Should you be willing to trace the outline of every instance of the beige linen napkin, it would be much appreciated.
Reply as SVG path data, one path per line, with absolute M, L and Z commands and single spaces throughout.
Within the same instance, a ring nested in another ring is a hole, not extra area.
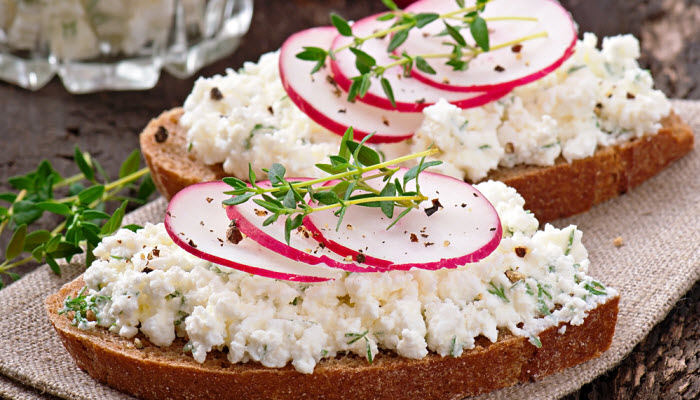
M 556 222 L 559 227 L 574 222 L 584 231 L 583 241 L 590 253 L 592 275 L 620 291 L 621 297 L 619 318 L 612 347 L 601 357 L 535 383 L 522 384 L 479 397 L 485 399 L 557 399 L 577 389 L 620 362 L 669 311 L 673 305 L 700 277 L 700 151 L 696 150 L 658 175 L 627 194 L 596 207 L 587 213 Z M 83 271 L 82 264 L 64 265 L 61 277 L 52 274 L 46 265 L 0 292 L 0 375 L 0 395 L 22 399 L 35 398 L 39 392 L 70 399 L 127 399 L 132 398 L 95 381 L 77 368 L 55 334 L 43 310 L 43 298 Z M 161 222 L 166 201 L 159 199 L 128 215 L 130 223 Z M 700 131 L 700 102 L 673 101 L 674 108 L 692 127 L 697 136 Z M 626 245 L 617 248 L 612 241 L 617 237 L 622 237 Z

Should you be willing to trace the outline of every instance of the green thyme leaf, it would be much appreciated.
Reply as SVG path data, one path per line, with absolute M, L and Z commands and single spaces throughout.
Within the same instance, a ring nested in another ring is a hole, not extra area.
M 121 205 L 108 220 L 103 226 L 100 231 L 100 235 L 104 236 L 109 235 L 117 231 L 121 225 L 128 203 L 126 200 Z
M 394 18 L 396 16 L 392 13 L 390 12 L 377 17 L 378 22 L 379 21 L 388 21 Z
M 465 40 L 463 37 L 456 28 L 452 26 L 445 21 L 443 21 L 446 27 L 447 32 L 459 45 L 463 47 L 467 45 Z
M 87 161 L 85 157 L 83 152 L 76 146 L 74 149 L 74 158 L 76 163 L 78 167 L 87 180 L 94 181 L 95 177 L 94 176 L 94 170 Z
M 372 166 L 380 163 L 381 161 L 378 153 L 374 150 L 366 146 L 362 146 L 358 143 L 353 141 L 351 142 L 347 142 L 348 149 L 352 152 L 356 160 L 360 162 L 363 166 Z
M 14 259 L 21 254 L 24 248 L 25 241 L 27 230 L 27 225 L 22 223 L 15 231 L 11 239 L 6 248 L 5 253 L 5 258 L 8 260 Z
M 415 64 L 417 69 L 421 71 L 432 75 L 436 74 L 436 72 L 428 63 L 423 57 L 419 56 L 418 55 L 415 59 Z
M 485 20 L 481 16 L 476 16 L 470 24 L 470 31 L 475 40 L 477 45 L 484 51 L 490 51 L 489 35 L 487 25 Z M 460 43 L 462 46 L 466 45 Z
M 254 196 L 256 194 L 254 193 L 247 193 L 247 194 L 236 196 L 229 199 L 224 200 L 222 203 L 227 206 L 231 206 L 240 204 L 244 203 Z
M 439 14 L 435 13 L 420 13 L 415 15 L 416 25 L 417 28 L 422 28 L 432 22 L 438 19 L 439 18 Z
M 380 203 L 380 207 L 383 213 L 389 218 L 393 218 L 393 215 L 395 204 L 393 201 L 382 201 L 378 203 Z M 391 197 L 396 195 L 396 189 L 394 183 L 387 183 L 380 193 L 380 196 L 385 197 Z
M 569 255 L 572 249 L 574 239 L 575 231 L 577 231 L 573 228 L 572 228 L 568 239 L 567 246 L 566 251 L 565 249 L 564 255 Z
M 347 21 L 337 14 L 332 12 L 330 16 L 333 26 L 335 26 L 339 33 L 343 36 L 353 36 L 352 29 Z
M 119 178 L 123 178 L 134 173 L 139 169 L 140 163 L 140 150 L 134 150 L 126 159 L 122 164 L 119 171 Z
M 504 291 L 505 291 L 504 287 L 501 285 L 497 287 L 497 286 L 492 283 L 494 282 L 490 282 L 490 285 L 492 289 L 489 289 L 488 292 L 501 298 L 504 302 L 508 303 L 510 302 L 506 296 Z
M 278 163 L 274 163 L 268 172 L 268 178 L 273 185 L 277 185 L 285 183 L 284 177 L 286 173 L 285 167 Z
M 71 208 L 67 205 L 62 203 L 58 203 L 52 202 L 46 201 L 48 202 L 40 202 L 35 205 L 45 211 L 48 211 L 55 214 L 67 216 L 72 214 Z
M 404 43 L 409 36 L 410 28 L 406 28 L 395 33 L 391 39 L 387 48 L 387 52 L 391 53 L 392 52 L 397 49 L 400 45 Z
M 381 86 L 385 94 L 390 101 L 392 105 L 392 107 L 396 108 L 396 104 L 394 95 L 393 90 L 391 86 L 389 81 L 386 78 L 382 77 L 380 81 Z
M 87 205 L 99 199 L 103 195 L 105 191 L 105 187 L 102 185 L 96 185 L 87 188 L 80 192 L 78 196 L 80 203 Z
M 389 9 L 393 11 L 398 11 L 399 9 L 395 2 L 392 0 L 382 0 L 382 3 Z
M 356 66 L 362 75 L 363 74 L 369 73 L 372 67 L 376 66 L 376 60 L 372 56 L 365 52 L 357 48 L 352 47 L 349 49 L 356 57 Z

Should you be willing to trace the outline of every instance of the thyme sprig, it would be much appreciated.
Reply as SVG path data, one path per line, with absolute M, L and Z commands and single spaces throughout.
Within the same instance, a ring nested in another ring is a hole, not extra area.
M 511 46 L 530 40 L 547 36 L 547 32 L 537 33 L 495 45 L 491 45 L 487 22 L 501 20 L 538 21 L 531 17 L 505 16 L 485 18 L 481 15 L 490 0 L 477 0 L 474 6 L 466 7 L 464 0 L 455 0 L 459 9 L 442 14 L 428 12 L 416 13 L 403 11 L 391 0 L 381 0 L 390 11 L 376 18 L 380 21 L 394 21 L 390 27 L 365 36 L 355 35 L 349 22 L 335 13 L 331 13 L 331 22 L 340 35 L 353 38 L 352 42 L 334 49 L 324 49 L 317 47 L 305 47 L 296 57 L 303 60 L 316 62 L 310 74 L 316 73 L 324 66 L 328 58 L 334 59 L 336 54 L 345 50 L 351 51 L 355 58 L 355 63 L 360 75 L 351 78 L 352 82 L 348 90 L 348 101 L 353 101 L 358 97 L 364 97 L 372 84 L 372 78 L 378 78 L 384 93 L 395 108 L 396 103 L 391 83 L 383 76 L 387 70 L 400 66 L 404 76 L 409 76 L 414 66 L 420 71 L 433 75 L 437 73 L 426 60 L 431 59 L 446 59 L 445 64 L 457 71 L 466 71 L 471 61 L 479 55 L 483 53 Z M 394 54 L 390 56 L 395 61 L 385 65 L 377 65 L 376 59 L 361 49 L 362 45 L 367 41 L 391 37 L 387 46 L 388 53 L 394 53 L 407 39 L 412 29 L 419 29 L 440 20 L 446 27 L 436 36 L 446 36 L 446 41 L 442 43 L 453 48 L 450 53 L 418 54 L 410 54 L 404 51 L 400 55 Z M 473 45 L 468 43 L 460 30 L 468 30 L 474 41 Z
M 441 161 L 425 161 L 425 157 L 437 153 L 437 149 L 433 148 L 387 161 L 383 161 L 377 152 L 364 144 L 372 135 L 366 136 L 360 143 L 353 140 L 354 131 L 350 126 L 342 138 L 338 154 L 329 157 L 330 164 L 316 164 L 316 167 L 329 175 L 325 177 L 306 181 L 286 180 L 286 168 L 277 162 L 268 169 L 263 169 L 267 174 L 271 187 L 261 187 L 256 182 L 257 177 L 250 165 L 249 170 L 248 183 L 235 177 L 227 177 L 222 180 L 234 189 L 225 193 L 234 196 L 224 201 L 224 205 L 240 205 L 251 199 L 272 214 L 264 221 L 263 227 L 275 222 L 282 216 L 286 216 L 285 227 L 285 240 L 289 244 L 291 232 L 301 226 L 304 217 L 314 212 L 336 209 L 335 214 L 338 218 L 336 230 L 340 227 L 345 213 L 350 206 L 378 207 L 388 219 L 393 219 L 396 206 L 405 209 L 389 224 L 388 229 L 428 198 L 421 193 L 418 179 L 421 172 L 430 167 L 440 165 Z M 400 169 L 394 165 L 416 158 L 420 158 L 419 164 L 407 171 L 401 181 L 393 175 Z M 369 180 L 379 178 L 384 182 L 382 189 L 378 189 L 369 184 Z M 410 191 L 407 187 L 410 181 L 415 181 L 415 189 Z
M 86 265 L 90 265 L 94 258 L 92 252 L 102 238 L 111 234 L 120 228 L 128 203 L 143 204 L 156 189 L 146 168 L 140 169 L 140 152 L 136 150 L 130 154 L 120 167 L 118 179 L 111 181 L 99 162 L 76 147 L 72 156 L 80 173 L 69 177 L 62 177 L 47 160 L 42 161 L 36 170 L 24 175 L 9 178 L 8 182 L 17 192 L 0 193 L 0 201 L 9 203 L 8 207 L 0 206 L 0 235 L 7 228 L 12 229 L 13 233 L 0 262 L 0 276 L 5 273 L 13 280 L 19 279 L 19 275 L 9 270 L 15 267 L 34 261 L 47 263 L 55 273 L 60 274 L 60 269 L 57 260 L 64 259 L 69 262 L 75 254 L 86 253 Z M 58 216 L 60 221 L 52 230 L 31 228 L 46 212 Z M 110 202 L 120 202 L 117 208 L 111 215 L 106 211 Z M 137 191 L 135 197 L 130 197 L 122 193 L 133 188 Z M 135 224 L 126 227 L 136 230 Z M 56 197 L 60 192 L 66 197 Z M 0 278 L 0 290 L 4 283 Z

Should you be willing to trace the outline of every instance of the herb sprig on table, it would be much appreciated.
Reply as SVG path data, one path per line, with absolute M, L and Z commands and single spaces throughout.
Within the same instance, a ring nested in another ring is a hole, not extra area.
M 316 164 L 316 167 L 329 175 L 321 178 L 300 182 L 285 178 L 286 170 L 283 165 L 275 163 L 268 169 L 263 169 L 267 174 L 272 187 L 262 187 L 256 184 L 256 175 L 250 165 L 248 180 L 250 184 L 232 176 L 222 180 L 234 189 L 225 193 L 234 196 L 224 201 L 224 205 L 240 205 L 251 199 L 257 204 L 270 212 L 270 216 L 264 221 L 263 226 L 271 225 L 282 216 L 286 216 L 285 227 L 285 240 L 289 245 L 291 232 L 301 226 L 304 217 L 312 213 L 337 208 L 335 214 L 338 218 L 336 229 L 340 227 L 345 214 L 349 206 L 378 207 L 387 218 L 393 219 L 395 207 L 404 208 L 386 229 L 391 227 L 412 210 L 418 209 L 420 204 L 429 198 L 421 193 L 418 179 L 421 172 L 428 168 L 442 164 L 442 161 L 425 161 L 425 157 L 435 154 L 438 150 L 434 148 L 383 162 L 378 152 L 363 144 L 373 135 L 366 136 L 360 143 L 353 140 L 354 130 L 350 126 L 343 136 L 337 155 L 329 156 L 330 164 Z M 400 169 L 394 165 L 413 159 L 420 159 L 417 165 L 408 170 L 401 180 L 393 176 Z M 381 178 L 383 183 L 381 191 L 367 183 L 368 180 Z M 415 179 L 415 189 L 408 191 L 407 184 Z
M 432 75 L 437 73 L 426 60 L 431 59 L 444 59 L 446 64 L 456 71 L 466 71 L 469 67 L 469 63 L 480 54 L 518 44 L 530 40 L 547 36 L 547 31 L 525 36 L 505 43 L 491 44 L 487 22 L 494 20 L 538 21 L 534 17 L 504 16 L 485 18 L 481 15 L 491 0 L 477 0 L 474 6 L 466 7 L 464 0 L 455 0 L 459 9 L 443 14 L 429 12 L 417 13 L 403 11 L 391 0 L 381 0 L 389 11 L 376 18 L 380 21 L 394 21 L 389 28 L 377 31 L 367 36 L 356 36 L 349 21 L 334 13 L 331 14 L 331 22 L 340 35 L 353 38 L 352 42 L 336 49 L 324 49 L 317 47 L 304 47 L 303 51 L 297 54 L 297 58 L 316 63 L 310 73 L 313 74 L 321 69 L 329 58 L 334 59 L 336 53 L 347 50 L 351 51 L 355 58 L 355 63 L 360 75 L 351 78 L 352 83 L 348 91 L 348 101 L 353 101 L 358 97 L 364 97 L 372 84 L 372 78 L 378 78 L 383 91 L 394 107 L 396 106 L 392 85 L 384 76 L 386 71 L 395 67 L 402 67 L 404 77 L 408 77 L 414 66 L 420 71 Z M 444 29 L 436 35 L 444 38 L 443 44 L 453 49 L 449 53 L 409 54 L 404 51 L 399 54 L 394 54 L 407 39 L 412 29 L 420 29 L 437 21 L 443 22 Z M 388 35 L 390 39 L 386 51 L 394 61 L 385 65 L 377 65 L 376 59 L 362 49 L 362 45 L 369 40 L 380 40 Z M 468 30 L 475 44 L 470 44 L 461 33 Z
M 0 261 L 0 275 L 7 274 L 15 281 L 20 277 L 10 269 L 34 261 L 47 263 L 56 274 L 61 273 L 57 260 L 64 259 L 68 262 L 77 254 L 86 253 L 86 265 L 90 265 L 94 258 L 92 252 L 102 238 L 111 234 L 120 228 L 128 203 L 143 204 L 156 189 L 146 168 L 140 169 L 140 152 L 136 150 L 130 154 L 120 167 L 118 179 L 111 180 L 99 162 L 76 147 L 73 156 L 79 173 L 69 177 L 62 177 L 47 160 L 41 162 L 36 170 L 25 175 L 12 177 L 7 181 L 17 192 L 0 193 L 0 235 L 6 229 L 12 229 L 13 234 Z M 31 228 L 45 213 L 53 214 L 59 217 L 60 222 L 51 230 Z M 108 203 L 120 204 L 112 214 L 107 213 Z M 135 188 L 135 197 L 129 197 L 126 193 Z M 136 229 L 136 225 L 130 225 L 125 228 Z M 4 283 L 0 278 L 0 290 Z

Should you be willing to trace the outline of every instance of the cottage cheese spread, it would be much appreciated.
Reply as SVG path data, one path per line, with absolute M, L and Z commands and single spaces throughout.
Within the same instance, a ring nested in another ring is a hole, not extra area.
M 495 342 L 501 329 L 527 337 L 537 346 L 540 331 L 563 322 L 580 325 L 588 312 L 618 294 L 614 289 L 604 287 L 587 275 L 589 263 L 586 250 L 581 242 L 582 233 L 572 226 L 562 229 L 547 225 L 543 231 L 536 231 L 537 220 L 522 208 L 523 200 L 514 190 L 499 182 L 486 182 L 476 186 L 495 206 L 501 216 L 505 236 L 497 250 L 482 261 L 452 270 L 417 270 L 382 273 L 350 274 L 338 280 L 314 284 L 293 283 L 246 274 L 196 258 L 173 244 L 162 225 L 149 225 L 136 233 L 126 230 L 104 239 L 94 252 L 97 260 L 85 273 L 87 302 L 96 310 L 97 321 L 80 320 L 80 328 L 89 329 L 98 325 L 129 339 L 140 331 L 156 345 L 167 346 L 177 337 L 186 337 L 189 341 L 185 347 L 198 362 L 203 362 L 209 350 L 225 350 L 231 363 L 255 361 L 269 367 L 281 367 L 290 362 L 300 372 L 311 373 L 320 359 L 350 352 L 371 360 L 381 349 L 393 351 L 406 358 L 422 358 L 430 351 L 446 356 L 460 356 L 463 351 L 474 347 L 476 337 L 482 335 Z
M 569 161 L 591 156 L 598 146 L 607 146 L 658 131 L 661 119 L 670 113 L 670 103 L 661 91 L 653 89 L 653 81 L 648 71 L 640 69 L 636 61 L 640 54 L 638 40 L 630 35 L 605 38 L 599 51 L 595 35 L 588 33 L 577 43 L 575 54 L 554 72 L 535 82 L 515 89 L 503 99 L 480 107 L 463 110 L 444 101 L 424 109 L 425 119 L 412 140 L 396 145 L 384 145 L 380 148 L 390 157 L 424 150 L 433 143 L 442 151 L 437 157 L 445 162 L 437 170 L 452 176 L 477 181 L 485 177 L 490 170 L 520 164 L 551 166 L 560 155 Z M 207 164 L 224 162 L 224 171 L 240 177 L 246 177 L 248 162 L 259 169 L 268 167 L 274 162 L 283 162 L 292 176 L 315 176 L 320 172 L 312 166 L 321 162 L 337 148 L 338 138 L 313 122 L 288 99 L 279 79 L 277 53 L 263 55 L 258 64 L 246 63 L 240 72 L 229 70 L 226 75 L 199 79 L 187 100 L 181 124 L 187 129 L 193 152 Z M 216 87 L 224 95 L 221 100 L 212 99 L 211 90 Z

